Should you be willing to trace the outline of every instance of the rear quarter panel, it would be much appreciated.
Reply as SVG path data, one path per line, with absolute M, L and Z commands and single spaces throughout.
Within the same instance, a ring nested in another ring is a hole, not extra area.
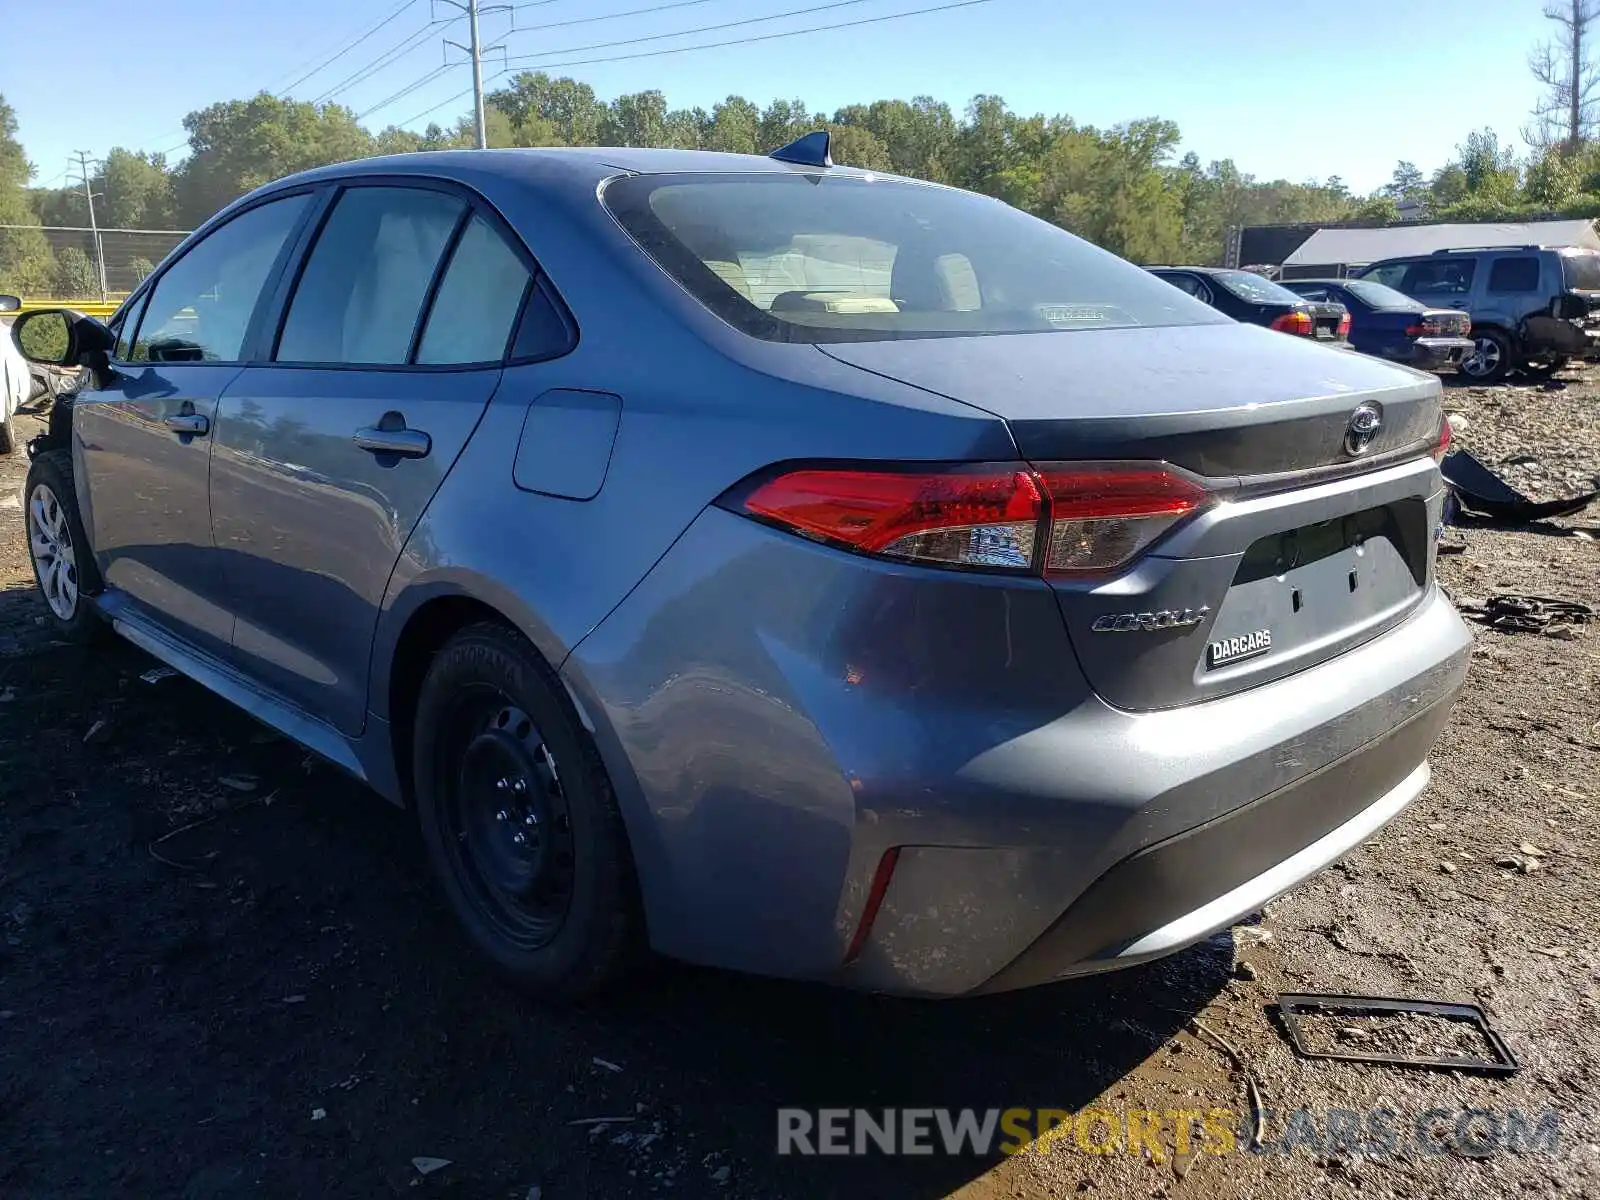
M 625 237 L 587 187 L 536 184 L 463 170 L 457 176 L 482 192 L 517 229 L 570 308 L 579 330 L 577 347 L 563 358 L 509 367 L 479 427 L 404 550 L 388 590 L 374 661 L 374 707 L 387 696 L 387 663 L 407 617 L 433 595 L 466 594 L 490 603 L 519 625 L 553 665 L 619 602 L 705 506 L 743 476 L 769 463 L 792 458 L 1006 459 L 1016 452 L 1002 423 L 985 412 L 838 364 L 810 346 L 764 344 L 736 332 L 700 309 Z M 602 489 L 589 500 L 572 500 L 517 487 L 512 474 L 529 406 L 554 389 L 611 393 L 620 398 L 620 418 Z

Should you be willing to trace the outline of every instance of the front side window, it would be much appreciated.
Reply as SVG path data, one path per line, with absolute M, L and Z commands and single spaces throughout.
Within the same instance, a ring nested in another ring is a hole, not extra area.
M 138 326 L 143 310 L 149 299 L 148 292 L 139 297 L 114 324 L 115 344 L 111 356 L 114 361 L 127 361 L 132 350 L 133 338 Z
M 1391 288 L 1400 288 L 1410 264 L 1405 262 L 1383 264 L 1363 271 L 1360 278 Z
M 1470 293 L 1477 263 L 1472 259 L 1442 259 L 1419 262 L 1412 265 L 1407 274 L 1403 291 L 1412 296 L 1460 297 Z
M 416 188 L 352 187 L 341 195 L 315 242 L 290 304 L 275 356 L 279 362 L 384 365 L 405 364 L 437 265 L 466 206 L 459 200 L 441 192 Z
M 1539 260 L 1531 255 L 1512 258 L 1502 258 L 1494 262 L 1489 277 L 1488 290 L 1492 292 L 1521 293 L 1536 291 L 1539 285 Z
M 1600 290 L 1600 255 L 1589 250 L 1561 254 L 1560 258 L 1565 286 L 1574 290 Z
M 206 236 L 162 274 L 151 293 L 129 357 L 134 362 L 239 362 L 250 322 L 272 268 L 310 199 L 305 193 L 267 202 L 248 210 Z
M 438 289 L 417 354 L 418 364 L 467 364 L 499 361 L 504 357 L 512 329 L 531 278 L 526 266 L 493 228 L 480 217 L 474 216 L 463 232 Z
M 773 341 L 828 342 L 1219 323 L 1227 319 L 1131 264 L 1005 204 L 953 189 L 859 176 L 783 173 L 642 175 L 612 179 L 603 193 L 604 203 L 641 248 L 703 306 L 745 333 Z

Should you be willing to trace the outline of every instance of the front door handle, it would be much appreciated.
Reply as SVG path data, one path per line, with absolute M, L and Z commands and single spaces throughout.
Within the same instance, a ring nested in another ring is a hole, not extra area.
M 169 430 L 181 436 L 205 436 L 209 430 L 209 420 L 205 415 L 188 411 L 166 416 L 163 422 Z
M 358 429 L 353 436 L 354 443 L 360 448 L 376 454 L 386 454 L 408 458 L 423 458 L 431 452 L 431 437 L 424 431 L 410 429 L 404 426 L 403 417 L 397 422 L 391 420 L 396 414 L 388 414 L 378 426 Z

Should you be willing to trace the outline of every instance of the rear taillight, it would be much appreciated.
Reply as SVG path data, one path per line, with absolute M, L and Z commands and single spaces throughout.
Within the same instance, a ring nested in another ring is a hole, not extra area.
M 1301 336 L 1311 336 L 1315 330 L 1312 318 L 1308 312 L 1296 310 L 1281 315 L 1272 321 L 1269 327 L 1274 330 Z
M 758 485 L 741 503 L 746 513 L 803 536 L 861 553 L 949 567 L 1000 569 L 1055 574 L 1105 572 L 1125 565 L 1181 520 L 1209 504 L 1213 496 L 1199 482 L 1160 463 L 1057 463 L 1053 464 L 985 464 L 905 471 L 847 468 L 802 468 L 782 473 Z
M 1340 338 L 1348 338 L 1351 327 L 1351 317 L 1348 311 L 1341 316 L 1337 326 L 1337 336 Z
M 745 510 L 801 534 L 839 544 L 859 552 L 958 566 L 1028 568 L 1033 564 L 1044 499 L 1038 479 L 1024 466 L 986 464 L 929 471 L 899 472 L 847 469 L 800 469 L 777 476 L 756 489 L 745 501 Z
M 1038 469 L 1052 508 L 1045 569 L 1050 575 L 1109 571 L 1130 561 L 1175 524 L 1207 505 L 1211 495 L 1197 482 L 1159 464 L 1102 467 L 1067 463 L 1040 465 Z
M 1432 454 L 1435 461 L 1441 463 L 1449 452 L 1454 434 L 1447 414 L 1446 414 L 1441 420 L 1441 427 Z

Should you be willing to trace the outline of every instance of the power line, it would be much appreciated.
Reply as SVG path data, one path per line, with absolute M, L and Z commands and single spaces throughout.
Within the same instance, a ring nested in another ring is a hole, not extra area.
M 674 0 L 671 2 L 606 14 L 566 20 L 516 28 L 512 32 L 529 32 L 561 28 L 611 20 L 632 16 L 650 14 L 681 8 L 702 5 L 714 0 Z M 537 3 L 528 3 L 513 5 L 514 10 L 543 6 L 556 0 L 537 0 Z
M 956 2 L 845 22 L 838 22 L 795 30 L 746 37 L 690 46 L 668 48 L 595 58 L 570 60 L 540 64 L 541 70 L 633 60 L 771 41 L 814 33 L 839 30 L 988 4 L 995 0 L 956 0 Z
M 795 10 L 686 29 L 679 31 L 572 47 L 515 56 L 507 61 L 520 61 L 645 43 L 744 26 L 868 3 L 877 0 L 832 0 L 832 2 Z
M 450 69 L 452 64 L 446 64 L 431 71 L 384 99 L 357 114 L 356 120 L 364 120 L 371 115 L 421 88 Z
M 279 92 L 279 96 L 285 96 L 303 82 L 322 71 L 383 29 L 419 0 L 404 0 L 399 6 L 355 39 L 283 88 Z
M 443 20 L 432 20 L 420 30 L 415 31 L 370 62 L 344 78 L 315 98 L 312 103 L 321 104 L 366 80 L 379 71 L 415 51 L 437 30 L 462 19 L 460 16 Z
M 397 127 L 402 128 L 413 123 L 466 96 L 473 94 L 474 88 L 469 87 L 465 90 L 443 100 L 417 114 L 398 123 Z M 503 71 L 494 76 L 487 82 L 491 82 L 511 72 Z
M 689 46 L 634 52 L 628 54 L 541 64 L 542 67 L 555 68 L 625 61 L 770 41 L 821 32 L 828 32 L 966 8 L 992 3 L 994 0 L 955 0 L 955 2 L 845 22 L 838 22 L 794 30 Z M 470 94 L 473 89 L 466 89 L 397 124 L 403 128 Z M 489 83 L 515 72 L 509 67 L 490 77 Z

